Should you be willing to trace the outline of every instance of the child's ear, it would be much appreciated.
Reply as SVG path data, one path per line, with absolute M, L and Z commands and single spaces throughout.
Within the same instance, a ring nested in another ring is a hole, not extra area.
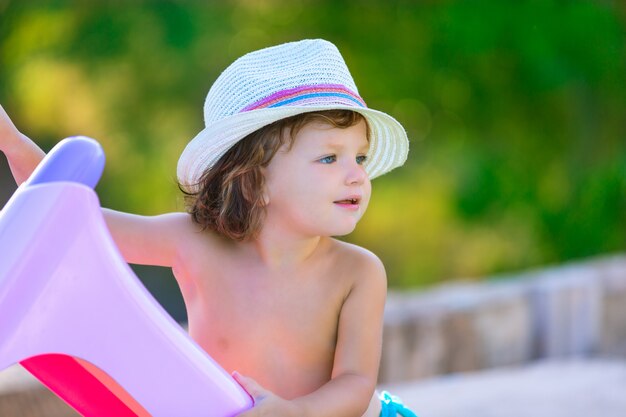
M 261 190 L 262 196 L 262 200 L 264 208 L 265 207 L 269 205 L 270 199 L 269 193 L 266 185 L 264 185 L 262 191 Z

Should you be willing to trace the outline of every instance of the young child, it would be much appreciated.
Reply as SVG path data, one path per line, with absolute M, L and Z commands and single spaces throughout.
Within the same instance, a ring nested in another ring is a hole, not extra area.
M 371 192 L 370 180 L 405 163 L 409 144 L 403 127 L 392 117 L 366 107 L 337 48 L 324 40 L 305 40 L 259 50 L 240 57 L 221 74 L 208 93 L 204 108 L 206 127 L 187 145 L 178 162 L 179 186 L 185 194 L 189 213 L 173 213 L 147 217 L 103 209 L 107 224 L 125 259 L 130 263 L 171 266 L 187 307 L 190 335 L 253 396 L 255 407 L 239 416 L 376 416 L 415 415 L 386 393 L 379 399 L 375 392 L 382 339 L 383 311 L 386 294 L 386 273 L 380 260 L 368 250 L 331 238 L 351 233 L 367 208 Z M 18 131 L 0 106 L 0 149 L 5 153 L 17 184 L 25 180 L 44 155 L 36 144 Z

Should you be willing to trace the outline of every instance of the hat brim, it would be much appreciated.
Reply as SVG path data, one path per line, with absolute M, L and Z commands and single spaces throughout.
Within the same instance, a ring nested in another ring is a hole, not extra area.
M 296 106 L 269 108 L 240 113 L 227 117 L 214 124 L 208 126 L 196 135 L 188 144 L 178 160 L 177 174 L 180 184 L 188 191 L 194 192 L 201 177 L 206 169 L 213 166 L 227 151 L 239 141 L 251 133 L 278 120 L 303 113 L 336 109 L 343 109 L 358 112 L 366 118 L 370 129 L 370 145 L 364 167 L 371 180 L 403 165 L 407 158 L 409 147 L 406 132 L 400 123 L 388 114 L 376 110 L 345 105 L 330 106 Z

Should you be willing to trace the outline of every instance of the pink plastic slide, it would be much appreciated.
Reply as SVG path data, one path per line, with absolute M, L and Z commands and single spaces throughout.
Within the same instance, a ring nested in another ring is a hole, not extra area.
M 109 233 L 93 188 L 100 177 L 104 163 L 104 155 L 100 146 L 93 139 L 78 137 L 63 140 L 48 154 L 28 181 L 21 185 L 0 213 L 0 371 L 16 363 L 20 364 L 83 416 L 106 416 L 221 417 L 234 416 L 252 407 L 252 399 L 217 363 L 213 361 L 163 309 L 141 283 L 121 256 Z

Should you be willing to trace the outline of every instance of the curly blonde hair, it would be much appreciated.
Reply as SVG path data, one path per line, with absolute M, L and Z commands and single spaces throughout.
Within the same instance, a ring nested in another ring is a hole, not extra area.
M 366 119 L 359 113 L 349 110 L 328 110 L 305 113 L 279 120 L 252 133 L 241 140 L 219 159 L 217 163 L 204 172 L 195 188 L 199 192 L 188 192 L 179 182 L 179 189 L 184 193 L 186 209 L 191 214 L 193 221 L 202 226 L 204 230 L 209 229 L 233 240 L 242 241 L 257 236 L 262 226 L 265 215 L 265 204 L 262 192 L 266 182 L 261 169 L 267 167 L 280 147 L 287 143 L 289 151 L 294 144 L 297 133 L 306 125 L 314 121 L 326 123 L 337 128 L 348 128 Z M 366 136 L 369 142 L 369 126 Z

